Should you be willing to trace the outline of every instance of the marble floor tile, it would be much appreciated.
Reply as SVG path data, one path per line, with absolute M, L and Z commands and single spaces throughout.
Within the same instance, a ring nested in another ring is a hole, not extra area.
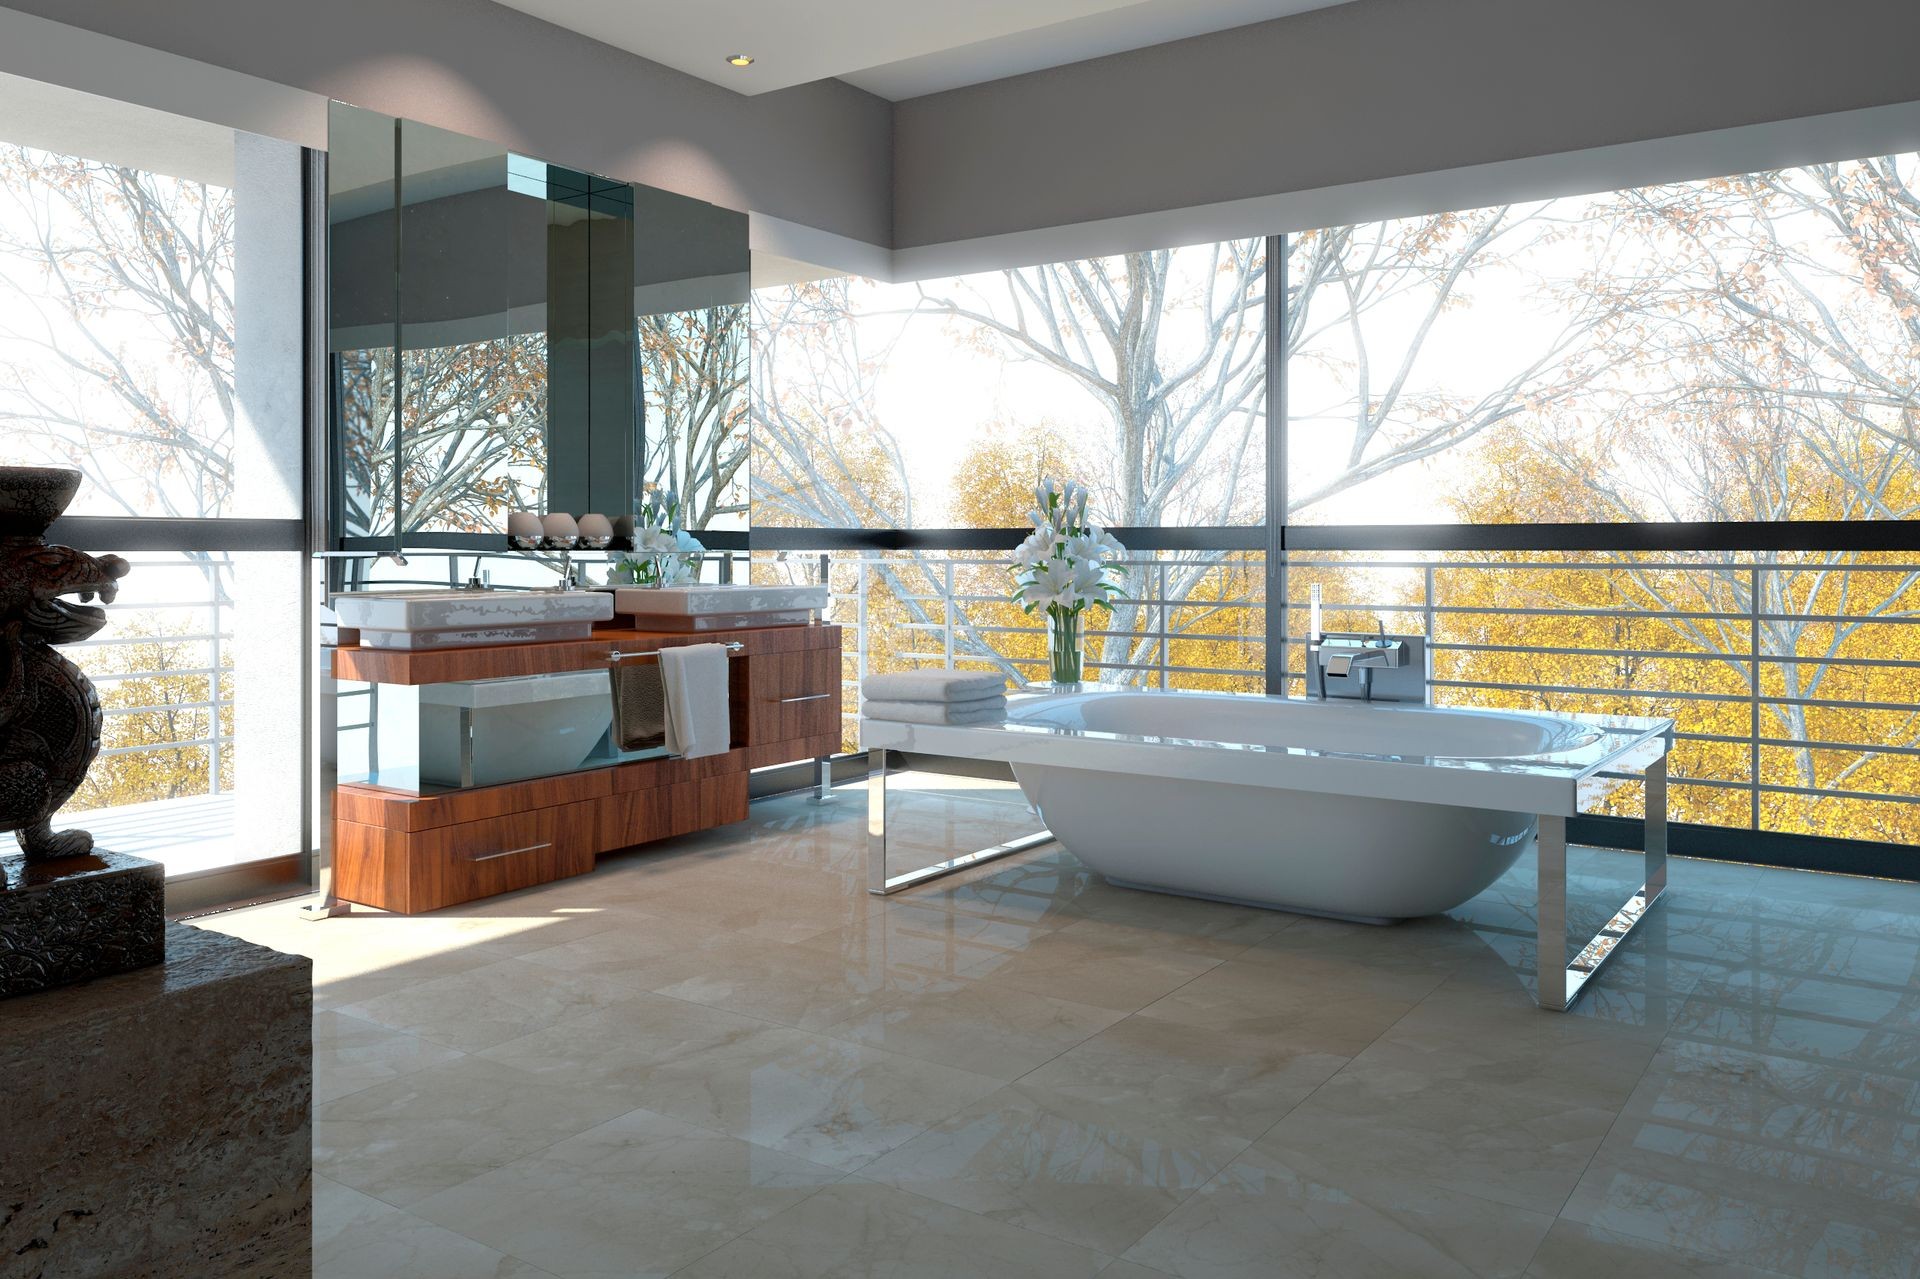
M 1286 1162 L 1299 1157 L 1339 1165 L 1380 1178 L 1403 1177 L 1549 1215 L 1559 1212 L 1616 1118 L 1617 1110 L 1586 1105 L 1572 1097 L 1556 1100 L 1474 1081 L 1470 1076 L 1440 1077 L 1387 1064 L 1363 1053 L 1284 1117 L 1256 1143 L 1256 1148 Z
M 732 940 L 735 934 L 722 932 L 702 922 L 631 912 L 608 915 L 602 928 L 520 955 L 526 962 L 553 969 L 619 979 L 628 976 L 638 964 L 666 956 L 692 953 Z
M 904 969 L 931 979 L 952 979 L 985 960 L 1020 954 L 1054 930 L 1047 927 L 960 914 L 901 900 L 856 922 L 831 928 L 795 944 L 836 955 L 846 961 Z
M 1108 1254 L 1121 1253 L 1245 1148 L 1250 1139 L 1210 1125 L 1186 1123 L 1178 1112 L 1051 1091 L 1021 1082 L 1008 1086 L 953 1114 L 889 1154 L 860 1169 L 860 1176 Z
M 1748 994 L 1723 990 L 1697 993 L 1688 999 L 1672 1026 L 1672 1035 L 1679 1040 L 1730 1045 L 1765 1054 L 1813 1058 L 1894 1074 L 1920 1076 L 1920 1034 L 1815 1010 L 1799 1011 Z
M 1334 1166 L 1279 1159 L 1257 1148 L 1240 1157 L 1147 1233 L 1124 1257 L 1184 1279 L 1385 1279 L 1516 1276 L 1522 1274 L 1554 1218 L 1477 1198 L 1454 1190 L 1397 1179 L 1380 1179 Z
M 1124 1013 L 979 982 L 968 982 L 958 987 L 905 997 L 826 1028 L 829 1035 L 1008 1081 L 1018 1078 L 1120 1020 Z
M 1457 977 L 1450 980 L 1382 1034 L 1366 1051 L 1371 1062 L 1419 1077 L 1465 1080 L 1550 1101 L 1616 1109 L 1626 1101 L 1666 1034 L 1663 1026 L 1543 1012 L 1527 991 L 1489 989 Z
M 554 1279 L 550 1272 L 320 1176 L 314 1183 L 314 1279 L 521 1279 Z
M 339 1009 L 348 1014 L 469 1053 L 613 1005 L 640 993 L 620 981 L 590 974 L 567 973 L 519 959 L 509 958 L 470 971 L 424 981 Z
M 1219 1031 L 1147 1017 L 1128 1017 L 1023 1076 L 1021 1083 L 1089 1101 L 1175 1116 L 1191 1129 L 1250 1140 L 1262 1134 L 1349 1062 L 1346 1056 L 1287 1045 L 1282 1036 Z
M 315 1013 L 313 1027 L 314 1102 L 320 1104 L 409 1073 L 461 1057 L 460 1051 L 342 1013 L 325 1010 Z
M 1117 1260 L 1100 1272 L 1102 1279 L 1172 1279 L 1166 1272 L 1125 1260 Z
M 655 993 L 806 1029 L 821 1029 L 878 1008 L 897 997 L 959 988 L 968 979 L 944 974 L 920 965 L 859 956 L 849 957 L 824 948 L 746 939 L 639 962 L 624 980 Z
M 1913 1230 L 1920 1199 L 1920 1113 L 1915 1113 L 1913 1082 L 1835 1064 L 1753 1054 L 1716 1046 L 1671 1042 L 1642 1079 L 1562 1214 L 1575 1222 L 1723 1257 L 1738 1263 L 1795 1275 L 1880 1275 L 1920 1272 L 1920 1233 Z
M 1527 1279 L 1653 1279 L 1778 1279 L 1780 1272 L 1764 1270 L 1704 1254 L 1661 1245 L 1648 1240 L 1561 1220 L 1555 1221 L 1525 1274 Z
M 1020 949 L 983 958 L 964 971 L 967 976 L 996 987 L 1003 986 L 1130 1014 L 1179 988 L 1243 948 L 1196 937 L 1189 946 L 1181 935 L 1087 920 L 1058 929 Z
M 1684 1133 L 1638 1127 L 1637 1140 L 1672 1147 L 1671 1152 L 1602 1148 L 1562 1214 L 1565 1220 L 1647 1239 L 1671 1247 L 1702 1251 L 1766 1271 L 1823 1279 L 1867 1279 L 1920 1273 L 1920 1236 L 1913 1232 L 1915 1189 L 1907 1186 L 1905 1204 L 1895 1207 L 1849 1195 L 1775 1184 L 1697 1159 L 1698 1146 Z
M 1272 1036 L 1288 1047 L 1348 1056 L 1360 1052 L 1415 1007 L 1426 991 L 1395 993 L 1381 990 L 1376 973 L 1350 973 L 1345 981 L 1297 978 L 1283 966 L 1230 960 L 1218 965 L 1141 1010 L 1139 1015 L 1221 1032 Z
M 630 1110 L 632 1105 L 582 1084 L 537 1076 L 504 1064 L 470 1056 L 439 1066 L 430 1067 L 316 1107 L 314 1130 L 315 1171 L 400 1208 Z
M 654 1068 L 698 1052 L 733 1044 L 773 1027 L 771 1022 L 663 996 L 648 994 L 482 1050 L 474 1056 L 508 1065 L 538 1078 L 593 1089 L 636 1109 L 642 1105 L 645 1085 Z
M 527 1260 L 562 1279 L 661 1279 L 840 1179 L 840 1172 L 647 1111 L 635 1111 L 511 1162 L 413 1205 L 415 1215 Z
M 646 1108 L 848 1172 L 907 1141 L 952 1112 L 998 1088 L 998 1079 L 788 1027 L 769 1027 L 757 1033 L 682 1055 L 637 1073 L 636 1095 Z
M 1079 1279 L 1096 1274 L 1112 1260 L 1108 1256 L 875 1183 L 852 1178 L 826 1189 L 678 1272 L 681 1279 L 866 1279 L 869 1275 L 897 1279 L 964 1279 L 971 1276 L 991 1276 L 995 1279 Z

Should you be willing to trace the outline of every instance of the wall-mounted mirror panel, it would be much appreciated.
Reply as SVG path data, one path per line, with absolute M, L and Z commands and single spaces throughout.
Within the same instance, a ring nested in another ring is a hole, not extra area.
M 686 527 L 745 528 L 748 246 L 746 216 L 692 199 L 555 165 L 462 135 L 335 102 L 330 114 L 330 290 L 336 458 L 332 530 L 346 547 L 422 534 L 499 538 L 511 511 L 631 514 L 649 484 L 681 493 Z

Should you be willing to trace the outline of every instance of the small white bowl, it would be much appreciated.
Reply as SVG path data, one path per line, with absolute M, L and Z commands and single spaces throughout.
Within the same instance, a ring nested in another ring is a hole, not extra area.
M 511 546 L 520 549 L 534 549 L 539 545 L 543 535 L 542 519 L 537 513 L 525 511 L 510 512 L 507 518 L 507 536 Z
M 591 549 L 603 549 L 608 546 L 614 535 L 613 524 L 602 514 L 585 514 L 578 519 L 578 536 L 582 546 Z

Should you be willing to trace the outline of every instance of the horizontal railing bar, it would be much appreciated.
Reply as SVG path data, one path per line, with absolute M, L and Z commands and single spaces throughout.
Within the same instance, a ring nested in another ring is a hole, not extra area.
M 183 749 L 212 747 L 232 742 L 233 738 L 224 736 L 215 738 L 195 738 L 169 742 L 115 747 L 104 747 L 97 753 L 102 756 L 113 756 Z
M 231 699 L 224 698 L 217 701 L 202 701 L 168 704 L 163 703 L 129 707 L 107 706 L 102 708 L 103 715 L 123 715 L 157 713 L 186 710 L 209 710 L 232 707 L 234 703 Z
M 1494 691 L 1556 693 L 1571 695 L 1624 696 L 1706 701 L 1750 703 L 1757 700 L 1762 706 L 1795 706 L 1849 710 L 1880 710 L 1910 714 L 1920 710 L 1915 704 L 1810 698 L 1795 698 L 1765 695 L 1756 698 L 1750 693 L 1733 694 L 1705 693 L 1682 690 L 1603 688 L 1434 679 L 1429 681 L 1432 686 L 1482 689 Z
M 146 678 L 179 677 L 207 677 L 232 673 L 233 668 L 196 667 L 192 668 L 172 668 L 160 670 L 143 670 L 127 672 L 86 672 L 90 681 L 96 684 L 111 681 L 121 681 Z

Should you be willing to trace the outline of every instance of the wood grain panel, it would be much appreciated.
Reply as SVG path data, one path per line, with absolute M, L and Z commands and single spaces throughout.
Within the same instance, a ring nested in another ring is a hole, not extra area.
M 524 888 L 592 870 L 597 836 L 595 801 L 543 808 L 417 832 L 392 831 L 343 821 L 335 823 L 335 885 L 339 897 L 381 909 L 411 914 Z
M 745 771 L 701 781 L 683 783 L 664 788 L 668 792 L 669 832 L 675 836 L 746 820 L 748 814 L 748 780 Z
M 821 648 L 796 652 L 758 655 L 745 659 L 748 664 L 747 692 L 748 702 L 745 744 L 750 746 L 808 738 L 839 730 L 842 701 L 841 662 L 838 648 Z
M 605 768 L 432 795 L 417 796 L 360 784 L 344 784 L 335 789 L 335 813 L 338 818 L 400 830 L 417 831 L 598 798 L 614 790 L 613 770 Z
M 602 854 L 665 838 L 671 834 L 668 788 L 660 787 L 619 792 L 596 802 L 596 850 Z
M 741 657 L 762 653 L 782 653 L 841 646 L 843 632 L 839 626 L 811 625 L 807 626 L 747 629 L 716 636 L 609 628 L 596 630 L 589 640 L 547 641 L 423 651 L 372 649 L 342 642 L 331 650 L 331 672 L 337 680 L 409 685 L 542 674 L 603 667 L 610 651 L 641 652 L 720 640 L 741 642 Z
M 834 732 L 790 741 L 772 742 L 750 747 L 746 750 L 746 766 L 750 770 L 838 754 L 841 749 L 841 735 L 837 727 Z

